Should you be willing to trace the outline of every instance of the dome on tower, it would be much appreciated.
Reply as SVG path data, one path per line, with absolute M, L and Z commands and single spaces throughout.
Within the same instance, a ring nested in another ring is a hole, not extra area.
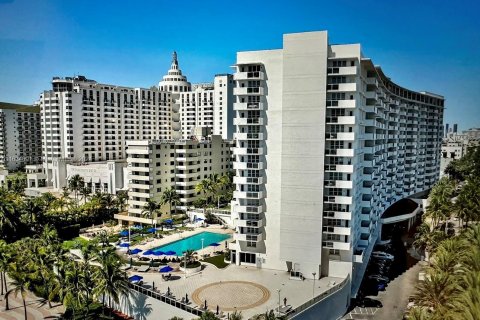
M 160 90 L 167 91 L 174 93 L 184 92 L 191 91 L 191 84 L 187 81 L 187 77 L 183 75 L 179 67 L 177 53 L 174 51 L 172 55 L 172 62 L 169 70 L 167 74 L 163 76 L 163 80 L 159 82 L 158 86 Z

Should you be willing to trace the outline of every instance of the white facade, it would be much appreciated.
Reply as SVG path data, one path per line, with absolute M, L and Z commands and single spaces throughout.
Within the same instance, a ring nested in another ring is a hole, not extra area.
M 86 162 L 94 162 L 126 159 L 126 141 L 138 139 L 170 139 L 172 135 L 171 121 L 172 107 L 172 101 L 171 94 L 154 88 L 148 89 L 124 87 L 102 84 L 78 75 L 78 77 L 61 79 L 57 77 L 52 80 L 53 90 L 43 92 L 40 97 L 40 107 L 42 126 L 42 144 L 44 160 L 43 164 L 47 180 L 47 185 L 52 185 L 57 190 L 65 184 L 66 171 L 60 172 L 55 172 L 55 163 L 59 161 Z
M 0 166 L 8 170 L 13 171 L 17 170 L 27 165 L 41 163 L 42 159 L 41 155 L 40 114 L 37 106 L 33 106 L 19 105 L 0 102 Z
M 159 89 L 171 92 L 175 103 L 173 117 L 174 139 L 179 137 L 186 139 L 194 135 L 195 128 L 202 127 L 211 128 L 215 135 L 220 135 L 225 139 L 232 139 L 233 135 L 233 80 L 232 75 L 226 74 L 219 74 L 215 76 L 213 83 L 191 84 L 187 81 L 187 77 L 183 75 L 178 63 L 177 55 L 174 51 L 170 69 L 159 83 Z
M 360 45 L 329 45 L 327 31 L 284 35 L 283 49 L 245 52 L 238 52 L 235 78 L 236 142 L 234 167 L 236 171 L 233 213 L 239 217 L 231 258 L 238 264 L 254 265 L 258 267 L 294 271 L 308 278 L 324 276 L 346 277 L 350 275 L 354 283 L 361 278 L 379 229 L 379 218 L 387 207 L 402 198 L 431 188 L 438 178 L 439 172 L 444 99 L 440 96 L 424 92 L 413 92 L 395 84 L 383 74 L 382 70 L 362 55 Z
M 149 198 L 159 202 L 164 191 L 168 188 L 174 188 L 179 196 L 181 205 L 177 205 L 177 209 L 185 211 L 198 197 L 195 187 L 201 180 L 207 178 L 213 173 L 223 175 L 231 171 L 231 157 L 232 141 L 224 140 L 218 134 L 203 138 L 199 137 L 186 140 L 147 140 L 129 141 L 127 150 L 129 207 L 128 216 L 122 215 L 115 216 L 119 221 L 145 223 L 151 224 L 151 220 L 143 218 L 142 211 Z M 165 206 L 163 212 L 167 211 L 169 206 Z

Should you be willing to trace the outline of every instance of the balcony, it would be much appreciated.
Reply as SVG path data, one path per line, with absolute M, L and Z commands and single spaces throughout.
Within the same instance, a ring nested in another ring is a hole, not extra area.
M 238 87 L 234 88 L 234 95 L 264 95 L 264 88 L 262 87 Z
M 234 133 L 234 138 L 238 140 L 264 140 L 264 134 L 262 133 Z
M 263 219 L 255 220 L 250 220 L 252 219 L 246 220 L 241 220 L 241 219 L 236 221 L 236 226 L 239 227 L 256 227 L 258 228 L 263 227 L 264 223 L 263 224 Z
M 263 125 L 264 123 L 264 122 L 263 118 L 234 118 L 234 125 Z
M 253 241 L 255 242 L 262 241 L 263 237 L 264 236 L 260 233 L 258 234 L 246 234 L 234 233 L 234 240 L 243 241 Z
M 242 111 L 249 110 L 264 110 L 264 103 L 260 102 L 257 102 L 253 103 L 234 103 L 233 108 L 234 106 L 234 110 Z
M 233 150 L 233 154 L 238 155 L 263 155 L 264 153 L 264 149 L 262 148 L 234 148 Z
M 366 99 L 371 100 L 377 100 L 379 98 L 377 92 L 375 91 L 367 91 L 366 93 L 365 91 L 365 95 Z
M 256 71 L 254 72 L 238 72 L 233 75 L 233 79 L 237 81 L 240 80 L 263 80 L 265 79 L 265 75 L 264 72 L 260 71 Z
M 234 162 L 233 164 L 233 168 L 236 169 L 242 170 L 245 169 L 264 169 L 264 164 L 260 162 L 256 163 L 242 162 Z
M 354 251 L 353 260 L 353 262 L 358 263 L 363 263 L 364 253 L 364 251 L 358 249 Z
M 250 192 L 234 191 L 233 197 L 239 199 L 239 198 L 244 199 L 260 199 L 264 197 L 264 192 L 262 191 L 254 192 L 252 191 Z
M 355 66 L 352 66 L 348 67 L 330 67 L 327 69 L 327 73 L 329 74 L 336 75 L 356 75 L 357 73 L 357 67 Z
M 233 179 L 233 183 L 236 184 L 260 184 L 264 183 L 264 181 L 263 177 L 241 177 L 235 176 Z
M 326 133 L 326 139 L 333 140 L 344 140 L 351 141 L 355 140 L 355 134 L 352 132 L 338 132 L 336 133 Z

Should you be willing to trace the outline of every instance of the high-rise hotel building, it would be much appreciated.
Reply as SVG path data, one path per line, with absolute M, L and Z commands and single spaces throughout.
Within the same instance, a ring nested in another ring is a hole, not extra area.
M 52 81 L 52 90 L 44 91 L 40 97 L 40 104 L 42 139 L 42 150 L 44 158 L 43 166 L 47 179 L 47 185 L 52 185 L 58 189 L 65 185 L 67 179 L 65 170 L 58 169 L 65 166 L 58 165 L 58 161 L 85 162 L 96 162 L 122 159 L 126 159 L 126 141 L 144 139 L 170 139 L 172 135 L 171 119 L 172 115 L 172 98 L 170 93 L 153 88 L 149 89 L 123 87 L 115 85 L 101 84 L 81 76 L 70 78 L 62 78 L 54 77 Z
M 308 278 L 326 276 L 351 277 L 353 284 L 352 291 L 361 278 L 379 230 L 379 219 L 387 207 L 401 199 L 431 188 L 439 176 L 444 100 L 442 96 L 425 92 L 416 92 L 397 85 L 367 58 L 363 56 L 360 44 L 329 45 L 327 31 L 283 35 L 283 49 L 243 52 L 237 54 L 234 95 L 236 138 L 234 170 L 236 169 L 233 214 L 239 218 L 232 246 L 232 262 L 265 268 L 288 270 L 294 275 Z
M 127 141 L 144 140 L 150 141 L 154 140 L 187 139 L 194 135 L 195 128 L 204 127 L 210 128 L 214 134 L 231 139 L 233 135 L 233 75 L 216 75 L 212 84 L 191 85 L 180 69 L 176 53 L 174 51 L 170 69 L 160 82 L 158 87 L 144 88 L 136 88 L 107 84 L 100 84 L 83 76 L 60 78 L 55 76 L 52 81 L 52 90 L 45 91 L 41 94 L 39 103 L 41 117 L 43 165 L 42 179 L 46 180 L 46 185 L 59 189 L 66 185 L 69 176 L 67 163 L 74 164 L 117 162 L 126 159 Z M 102 190 L 114 190 L 116 185 L 122 180 L 121 173 L 115 178 L 108 179 L 107 187 L 103 187 L 105 178 L 100 181 L 92 181 L 92 185 L 100 185 Z M 74 172 L 88 172 L 87 167 Z M 122 172 L 112 167 L 108 171 Z M 92 179 L 85 174 L 85 179 Z M 107 176 L 111 173 L 105 172 Z

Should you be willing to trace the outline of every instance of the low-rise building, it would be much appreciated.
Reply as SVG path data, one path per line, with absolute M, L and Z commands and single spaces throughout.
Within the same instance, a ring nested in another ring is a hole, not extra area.
M 230 140 L 225 140 L 219 135 L 206 136 L 206 128 L 197 128 L 196 132 L 203 131 L 190 139 L 176 140 L 140 140 L 127 142 L 127 159 L 129 206 L 128 215 L 115 215 L 119 222 L 126 224 L 130 222 L 146 224 L 151 224 L 151 219 L 144 218 L 142 213 L 149 198 L 160 203 L 163 192 L 169 188 L 174 188 L 178 195 L 180 203 L 174 210 L 185 211 L 200 196 L 194 188 L 198 183 L 212 174 L 225 175 L 232 169 L 231 162 L 233 144 Z M 168 212 L 168 204 L 162 208 L 163 212 Z

